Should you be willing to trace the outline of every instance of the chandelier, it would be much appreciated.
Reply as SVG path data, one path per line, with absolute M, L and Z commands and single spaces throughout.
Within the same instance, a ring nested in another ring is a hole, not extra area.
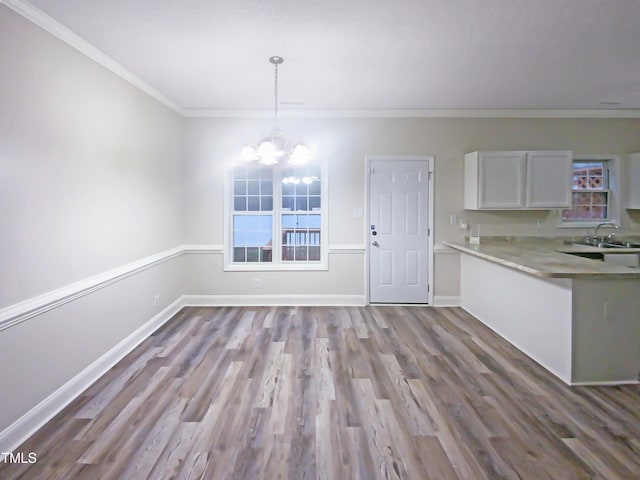
M 269 62 L 274 65 L 274 129 L 263 137 L 257 148 L 253 145 L 249 145 L 243 148 L 238 158 L 242 161 L 247 162 L 252 162 L 257 161 L 262 164 L 267 165 L 274 165 L 286 159 L 290 165 L 305 165 L 312 157 L 307 147 L 304 145 L 289 141 L 278 127 L 278 66 L 284 62 L 283 58 L 279 56 L 273 56 L 269 58 Z

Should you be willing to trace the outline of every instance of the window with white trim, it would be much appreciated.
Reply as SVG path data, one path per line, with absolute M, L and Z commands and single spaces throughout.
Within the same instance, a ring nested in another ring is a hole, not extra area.
M 237 166 L 231 169 L 228 196 L 230 205 L 227 229 L 226 268 L 231 270 L 292 269 L 298 270 L 326 268 L 326 183 L 323 179 L 321 166 L 316 163 L 302 166 L 279 166 L 248 165 Z
M 271 169 L 265 168 L 236 167 L 233 172 L 232 233 L 232 262 L 236 263 L 259 262 L 272 262 L 273 226 L 273 173 Z
M 592 156 L 593 157 L 574 158 L 572 166 L 573 172 L 571 187 L 571 208 L 563 209 L 561 213 L 562 222 L 564 226 L 585 226 L 594 225 L 606 221 L 610 221 L 615 218 L 616 204 L 615 194 L 617 186 L 615 171 L 616 165 L 614 157 Z

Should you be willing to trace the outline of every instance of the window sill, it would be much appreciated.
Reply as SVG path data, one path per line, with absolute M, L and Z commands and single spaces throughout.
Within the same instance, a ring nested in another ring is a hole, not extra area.
M 240 272 L 257 272 L 272 271 L 276 272 L 283 271 L 328 271 L 328 264 L 324 263 L 309 263 L 287 264 L 226 264 L 223 271 Z
M 610 222 L 612 223 L 619 224 L 619 221 L 616 219 L 601 219 L 603 220 L 589 221 L 585 221 L 565 222 L 558 224 L 557 228 L 562 229 L 582 229 L 589 228 L 593 229 L 598 225 L 602 223 L 606 223 Z

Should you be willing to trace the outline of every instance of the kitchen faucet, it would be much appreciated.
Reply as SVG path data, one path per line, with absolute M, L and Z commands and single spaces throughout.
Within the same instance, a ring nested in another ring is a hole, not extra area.
M 620 228 L 617 224 L 610 222 L 599 223 L 595 228 L 594 233 L 594 238 L 593 236 L 594 241 L 598 241 L 599 240 L 598 233 L 600 228 L 603 227 L 608 226 L 616 229 L 616 230 Z M 612 232 L 608 237 L 610 240 L 615 234 L 615 232 Z

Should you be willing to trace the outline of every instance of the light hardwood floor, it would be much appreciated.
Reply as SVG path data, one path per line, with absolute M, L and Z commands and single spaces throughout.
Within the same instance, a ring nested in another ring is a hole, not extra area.
M 524 479 L 640 479 L 640 392 L 637 386 L 611 387 L 568 387 L 460 309 L 407 307 L 268 307 L 260 308 L 187 308 L 162 327 L 17 450 L 38 453 L 35 465 L 0 465 L 0 479 L 159 479 L 163 478 L 250 479 Z

